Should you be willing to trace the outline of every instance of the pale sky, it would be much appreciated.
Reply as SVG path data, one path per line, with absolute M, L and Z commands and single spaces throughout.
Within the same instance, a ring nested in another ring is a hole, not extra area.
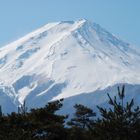
M 80 18 L 85 18 L 89 20 L 97 23 L 110 32 L 114 34 L 127 42 L 135 45 L 140 47 L 140 26 L 139 28 L 140 22 L 140 0 L 0 0 L 0 47 L 19 38 L 47 23 L 52 22 L 66 20 L 76 20 Z

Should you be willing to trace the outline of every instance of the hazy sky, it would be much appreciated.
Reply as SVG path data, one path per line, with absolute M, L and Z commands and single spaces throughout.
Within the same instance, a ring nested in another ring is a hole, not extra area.
M 33 30 L 49 22 L 65 20 L 75 20 L 81 18 L 85 18 L 100 24 L 103 27 L 112 33 L 116 35 L 126 41 L 135 45 L 140 46 L 140 0 L 0 0 L 0 46 L 1 46 L 15 40 L 20 37 Z

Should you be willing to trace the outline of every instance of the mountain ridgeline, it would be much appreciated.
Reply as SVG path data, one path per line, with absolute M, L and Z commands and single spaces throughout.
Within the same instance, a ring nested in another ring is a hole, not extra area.
M 97 105 L 106 105 L 107 101 L 106 92 L 110 92 L 112 97 L 116 95 L 115 89 L 119 84 L 126 84 L 127 99 L 135 98 L 137 103 L 139 103 L 140 97 L 138 92 L 140 89 L 140 49 L 133 46 L 119 39 L 101 27 L 97 24 L 84 19 L 74 21 L 66 21 L 50 23 L 14 42 L 0 48 L 0 104 L 3 108 L 3 112 L 8 113 L 15 111 L 17 111 L 17 107 L 25 102 L 28 108 L 44 107 L 47 102 L 57 100 L 64 98 L 64 105 L 60 112 L 63 113 L 74 112 L 73 106 L 75 103 L 79 104 L 83 104 L 90 107 L 94 107 Z

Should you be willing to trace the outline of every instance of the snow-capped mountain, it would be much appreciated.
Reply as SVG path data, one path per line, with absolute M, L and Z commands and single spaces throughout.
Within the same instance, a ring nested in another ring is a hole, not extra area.
M 93 105 L 103 104 L 107 101 L 106 95 L 106 91 L 114 91 L 117 84 L 124 83 L 128 85 L 128 95 L 131 90 L 130 96 L 140 97 L 137 92 L 140 88 L 140 49 L 133 46 L 119 39 L 105 30 L 97 24 L 91 22 L 84 19 L 76 21 L 68 21 L 49 23 L 37 30 L 14 42 L 6 46 L 0 47 L 0 104 L 2 105 L 4 112 L 17 111 L 17 106 L 25 100 L 28 107 L 37 107 L 44 106 L 48 101 L 65 98 L 65 110 L 71 107 L 74 103 L 95 104 Z

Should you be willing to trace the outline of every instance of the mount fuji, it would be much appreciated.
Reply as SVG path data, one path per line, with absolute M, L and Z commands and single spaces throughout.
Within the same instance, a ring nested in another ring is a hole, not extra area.
M 110 92 L 113 97 L 116 93 L 116 87 L 121 84 L 125 84 L 126 88 L 127 98 L 135 98 L 136 102 L 140 103 L 140 94 L 138 93 L 140 90 L 140 49 L 125 42 L 108 32 L 97 24 L 84 19 L 81 19 L 76 21 L 66 21 L 50 23 L 31 33 L 14 42 L 0 48 L 0 104 L 4 112 L 8 113 L 13 111 L 17 111 L 17 107 L 25 101 L 28 108 L 34 108 L 44 106 L 47 102 L 59 99 L 64 98 L 64 106 L 62 111 L 68 113 L 72 111 L 72 107 L 75 103 L 79 103 L 91 106 L 101 105 L 107 102 L 106 92 Z

